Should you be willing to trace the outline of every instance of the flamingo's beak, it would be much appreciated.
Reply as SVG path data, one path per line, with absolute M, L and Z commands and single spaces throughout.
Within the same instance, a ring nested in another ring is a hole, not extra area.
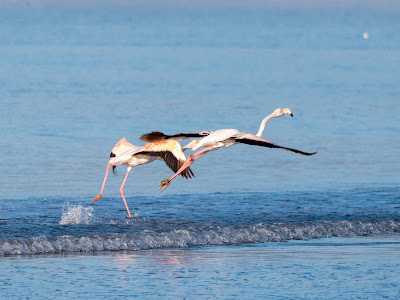
M 290 113 L 291 117 L 293 117 L 293 115 L 294 114 Z

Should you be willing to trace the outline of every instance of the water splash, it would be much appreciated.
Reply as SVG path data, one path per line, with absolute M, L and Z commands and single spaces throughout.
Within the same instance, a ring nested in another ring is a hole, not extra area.
M 93 208 L 91 207 L 83 207 L 82 205 L 70 206 L 69 207 L 69 203 L 68 202 L 67 207 L 64 207 L 62 214 L 61 221 L 58 223 L 61 225 L 69 225 L 84 224 L 86 225 L 91 224 L 93 216 Z

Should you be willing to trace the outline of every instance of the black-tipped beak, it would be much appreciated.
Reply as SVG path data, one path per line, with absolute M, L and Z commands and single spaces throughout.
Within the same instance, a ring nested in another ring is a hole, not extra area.
M 293 117 L 293 115 L 294 114 L 290 113 L 291 117 Z
M 116 156 L 112 151 L 110 154 L 110 158 L 112 158 Z

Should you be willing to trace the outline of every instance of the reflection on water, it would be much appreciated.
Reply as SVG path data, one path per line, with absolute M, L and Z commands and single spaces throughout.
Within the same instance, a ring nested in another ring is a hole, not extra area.
M 204 260 L 213 261 L 217 262 L 217 258 L 209 258 L 202 255 L 195 255 L 196 251 L 192 252 L 187 250 L 180 250 L 176 249 L 172 250 L 167 249 L 159 250 L 131 252 L 119 253 L 115 254 L 109 253 L 106 255 L 111 255 L 113 262 L 114 267 L 121 269 L 129 269 L 134 268 L 138 265 L 141 265 L 144 257 L 149 260 L 149 265 L 157 269 L 157 268 L 165 270 L 172 270 L 183 267 L 185 268 L 197 263 L 200 260 Z

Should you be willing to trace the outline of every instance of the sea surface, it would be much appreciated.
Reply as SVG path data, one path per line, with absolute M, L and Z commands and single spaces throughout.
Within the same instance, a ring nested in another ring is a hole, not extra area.
M 322 299 L 398 299 L 400 288 L 400 133 L 400 26 L 399 9 L 361 9 L 351 6 L 292 9 L 275 5 L 218 5 L 210 2 L 203 5 L 144 5 L 76 8 L 0 7 L 0 168 L 0 298 L 14 299 L 129 298 Z M 256 134 L 262 119 L 278 107 L 289 107 L 295 117 L 286 116 L 268 121 L 263 137 L 280 145 L 318 154 L 307 157 L 281 150 L 242 145 L 207 153 L 191 166 L 196 177 L 189 180 L 177 177 L 162 194 L 156 185 L 173 174 L 162 161 L 135 167 L 129 175 L 124 192 L 134 218 L 129 220 L 119 192 L 126 170 L 123 166 L 117 167 L 116 177 L 110 173 L 102 199 L 91 201 L 100 191 L 111 149 L 123 137 L 135 145 L 143 145 L 140 135 L 156 130 L 169 134 L 229 128 Z

